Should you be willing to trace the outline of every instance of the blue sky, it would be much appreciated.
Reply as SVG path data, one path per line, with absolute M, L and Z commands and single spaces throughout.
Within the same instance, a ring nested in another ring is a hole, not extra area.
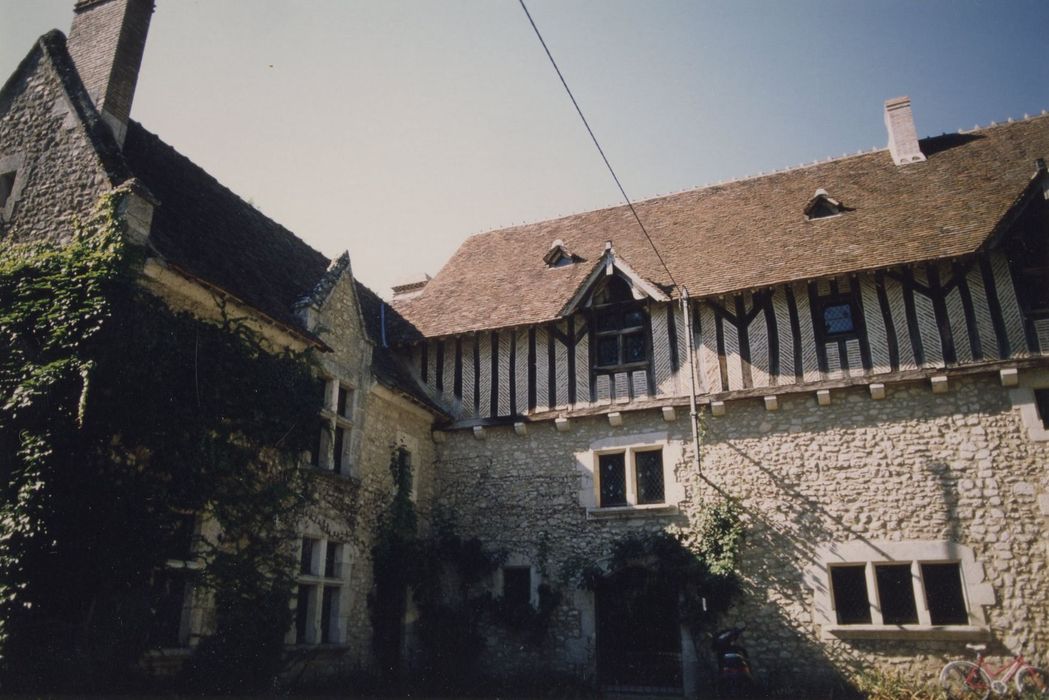
M 468 234 L 615 204 L 621 200 L 516 0 L 310 0 L 158 0 L 132 116 L 215 175 L 219 180 L 331 257 L 348 248 L 356 275 L 386 297 L 395 281 L 421 272 L 435 273 Z M 1049 2 L 1038 0 L 983 2 L 956 0 L 661 2 L 529 0 L 529 7 L 619 176 L 633 200 L 886 145 L 881 103 L 892 96 L 910 95 L 920 136 L 932 135 L 1049 110 Z M 41 33 L 55 27 L 68 31 L 74 0 L 0 0 L 0 75 L 7 76 Z

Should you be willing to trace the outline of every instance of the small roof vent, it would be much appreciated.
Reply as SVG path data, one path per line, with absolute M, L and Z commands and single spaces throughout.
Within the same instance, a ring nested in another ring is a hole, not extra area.
M 820 188 L 815 191 L 813 196 L 804 207 L 803 212 L 807 220 L 812 220 L 832 217 L 840 214 L 847 209 L 836 199 L 831 197 L 825 189 Z
M 562 267 L 580 262 L 582 258 L 570 252 L 561 239 L 556 239 L 551 245 L 547 253 L 544 255 L 543 260 L 548 267 Z

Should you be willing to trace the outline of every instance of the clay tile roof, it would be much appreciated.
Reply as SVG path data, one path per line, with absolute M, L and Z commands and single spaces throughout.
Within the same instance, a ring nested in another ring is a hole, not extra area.
M 928 161 L 897 167 L 885 150 L 639 202 L 636 209 L 675 277 L 696 298 L 788 282 L 967 254 L 977 250 L 1031 179 L 1036 158 L 1049 156 L 1049 117 L 1043 116 L 966 133 L 923 139 L 920 144 Z M 468 239 L 418 297 L 393 303 L 403 316 L 428 338 L 553 320 L 601 254 L 606 240 L 612 240 L 616 253 L 645 278 L 668 289 L 672 283 L 624 205 L 480 234 Z M 841 216 L 807 221 L 803 209 L 820 187 L 848 206 Z M 588 262 L 562 267 L 548 268 L 543 259 L 555 238 Z

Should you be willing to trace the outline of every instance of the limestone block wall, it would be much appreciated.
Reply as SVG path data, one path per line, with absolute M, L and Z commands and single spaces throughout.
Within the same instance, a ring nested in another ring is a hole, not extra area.
M 690 530 L 715 492 L 706 480 L 743 500 L 748 537 L 743 563 L 745 595 L 724 622 L 747 624 L 746 640 L 757 676 L 776 685 L 801 687 L 822 684 L 865 667 L 900 670 L 915 678 L 931 678 L 947 658 L 968 655 L 963 642 L 976 636 L 990 640 L 992 654 L 1022 652 L 1045 664 L 1049 647 L 1049 587 L 1047 583 L 1049 515 L 1044 509 L 1049 488 L 1049 443 L 1032 440 L 997 373 L 954 379 L 947 393 L 933 394 L 927 382 L 889 384 L 883 400 L 874 400 L 865 387 L 833 390 L 830 406 L 820 406 L 813 394 L 786 395 L 771 412 L 759 398 L 731 401 L 722 417 L 704 414 L 703 477 L 693 468 L 690 428 L 687 416 L 668 423 L 658 410 L 624 412 L 621 427 L 612 427 L 607 417 L 573 418 L 566 433 L 557 431 L 552 422 L 529 424 L 526 436 L 510 428 L 487 427 L 480 441 L 472 431 L 452 431 L 439 449 L 437 501 L 457 511 L 464 534 L 531 559 L 554 584 L 560 568 L 576 555 L 600 561 L 616 538 L 636 529 Z M 858 541 L 895 551 L 914 543 L 954 542 L 973 554 L 965 579 L 971 626 L 950 638 L 931 628 L 861 640 L 835 635 L 817 619 L 819 571 L 827 546 Z M 577 459 L 597 442 L 666 431 L 668 444 L 683 450 L 672 475 L 684 493 L 676 514 L 607 519 L 589 517 L 578 496 L 586 473 Z M 517 654 L 507 644 L 489 645 L 492 664 L 524 665 L 540 659 L 549 666 L 592 677 L 595 667 L 593 601 L 587 593 L 567 590 L 551 637 L 542 651 Z
M 69 220 L 74 215 L 85 217 L 100 195 L 110 187 L 109 180 L 90 144 L 53 66 L 43 53 L 44 49 L 36 48 L 29 57 L 24 72 L 16 72 L 0 100 L 0 173 L 16 171 L 12 197 L 1 217 L 0 236 L 13 236 L 19 239 L 51 239 L 70 233 Z

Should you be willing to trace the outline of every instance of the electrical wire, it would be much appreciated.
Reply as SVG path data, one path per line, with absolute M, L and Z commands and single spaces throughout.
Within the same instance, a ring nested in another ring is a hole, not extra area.
M 519 0 L 520 5 L 524 11 L 534 31 L 587 131 L 638 225 L 676 289 L 680 286 L 677 282 L 641 220 L 636 210 L 603 150 L 557 64 L 542 35 L 523 0 Z

